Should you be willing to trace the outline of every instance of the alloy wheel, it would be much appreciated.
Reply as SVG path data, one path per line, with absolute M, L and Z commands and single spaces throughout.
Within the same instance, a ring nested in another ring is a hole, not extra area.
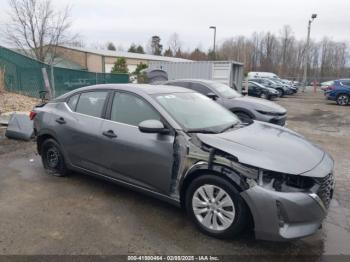
M 193 211 L 197 220 L 206 228 L 213 231 L 222 231 L 230 227 L 235 219 L 236 213 L 235 206 L 233 201 L 228 193 L 220 187 L 208 184 L 206 184 L 199 187 L 194 193 L 192 199 L 192 205 Z
M 343 106 L 348 104 L 349 102 L 349 97 L 346 95 L 340 95 L 337 99 L 337 101 L 339 105 L 343 105 Z
M 260 98 L 265 99 L 267 99 L 267 95 L 264 93 L 263 92 L 260 96 Z
M 283 93 L 284 92 L 280 89 L 277 89 L 278 95 L 278 97 L 282 97 Z

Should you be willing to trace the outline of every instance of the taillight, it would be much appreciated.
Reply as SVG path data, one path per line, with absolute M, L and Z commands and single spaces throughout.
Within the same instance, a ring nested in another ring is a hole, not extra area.
M 336 89 L 336 86 L 330 86 L 329 85 L 328 90 L 332 90 Z
M 29 113 L 29 117 L 31 121 L 32 120 L 35 118 L 36 114 L 36 112 L 32 111 Z

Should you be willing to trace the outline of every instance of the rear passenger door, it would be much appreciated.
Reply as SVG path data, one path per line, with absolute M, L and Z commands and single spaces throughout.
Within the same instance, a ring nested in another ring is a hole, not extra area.
M 97 153 L 101 151 L 101 145 L 100 140 L 101 128 L 103 121 L 103 117 L 109 92 L 110 91 L 89 91 L 70 97 L 67 103 L 70 113 L 62 117 L 64 121 L 58 124 L 60 129 L 59 136 L 59 140 L 62 141 L 64 150 L 70 161 L 74 166 L 90 170 L 95 172 L 99 170 L 99 162 L 104 157 Z
M 164 122 L 159 112 L 147 101 L 143 98 L 131 92 L 116 92 L 113 97 L 109 111 L 109 120 L 105 120 L 102 126 L 102 134 L 113 134 L 112 136 L 102 135 L 102 139 L 103 149 L 99 153 L 104 155 L 103 164 L 104 173 L 119 179 L 148 188 L 152 190 L 168 194 L 170 189 L 173 161 L 174 161 L 173 154 L 174 134 L 163 134 L 143 133 L 138 128 L 139 123 L 145 120 L 155 119 Z

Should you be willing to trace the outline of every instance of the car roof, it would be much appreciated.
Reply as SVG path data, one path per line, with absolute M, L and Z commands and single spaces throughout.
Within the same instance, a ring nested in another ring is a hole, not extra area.
M 202 79 L 177 79 L 173 80 L 170 80 L 165 83 L 183 82 L 189 82 L 198 83 L 211 84 L 216 83 L 220 83 L 222 82 L 212 80 Z
M 76 89 L 56 98 L 55 100 L 61 100 L 66 98 L 76 93 L 80 92 L 84 92 L 92 90 L 99 90 L 97 89 L 106 90 L 112 90 L 131 91 L 138 94 L 146 94 L 150 95 L 155 94 L 174 93 L 178 93 L 193 92 L 193 90 L 190 90 L 182 87 L 165 85 L 159 85 L 139 84 L 99 84 L 101 85 L 96 85 L 88 86 Z

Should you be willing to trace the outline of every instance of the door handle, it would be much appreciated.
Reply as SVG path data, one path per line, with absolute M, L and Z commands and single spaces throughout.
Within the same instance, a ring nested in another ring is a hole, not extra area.
M 55 121 L 60 124 L 65 124 L 66 122 L 63 117 L 60 117 L 55 120 Z
M 116 138 L 117 136 L 114 132 L 113 130 L 107 130 L 109 131 L 104 131 L 102 134 L 107 137 L 112 138 Z

